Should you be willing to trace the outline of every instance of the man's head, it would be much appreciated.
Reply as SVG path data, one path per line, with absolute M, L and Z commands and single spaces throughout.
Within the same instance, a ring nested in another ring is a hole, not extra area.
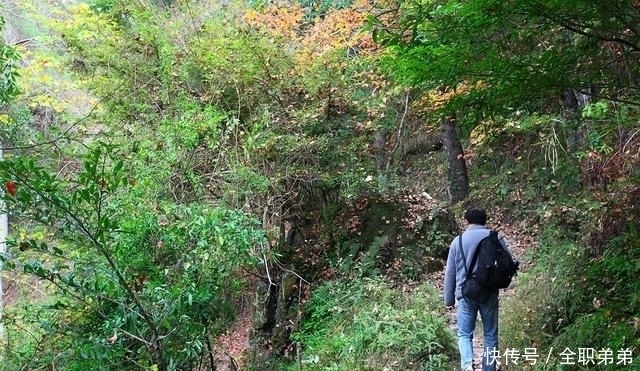
M 486 223 L 487 217 L 486 213 L 483 209 L 479 208 L 471 208 L 464 212 L 464 217 L 467 221 L 468 223 L 473 224 L 485 225 Z

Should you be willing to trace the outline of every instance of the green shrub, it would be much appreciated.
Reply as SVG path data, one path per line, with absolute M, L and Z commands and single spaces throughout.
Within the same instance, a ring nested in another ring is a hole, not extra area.
M 535 370 L 619 370 L 622 366 L 617 363 L 625 350 L 637 356 L 637 351 L 640 347 L 638 317 L 640 310 L 640 285 L 637 278 L 640 273 L 640 251 L 637 247 L 638 233 L 632 228 L 622 235 L 608 240 L 601 255 L 589 248 L 566 240 L 556 225 L 548 226 L 540 246 L 531 257 L 535 265 L 518 276 L 518 291 L 508 297 L 503 308 L 503 348 L 523 349 L 529 347 L 536 347 L 540 355 L 544 357 L 551 353 L 549 360 L 535 365 Z M 589 358 L 579 361 L 580 348 L 582 352 L 593 351 L 594 364 L 587 364 Z M 575 352 L 573 365 L 563 364 L 569 361 L 560 354 L 566 350 Z M 610 362 L 603 357 L 607 350 L 612 350 L 614 360 Z
M 7 354 L 10 359 L 2 361 L 31 369 L 50 367 L 58 369 L 79 370 L 156 368 L 160 370 L 192 369 L 207 350 L 207 341 L 221 332 L 233 317 L 234 305 L 245 284 L 239 269 L 251 267 L 256 262 L 254 248 L 265 241 L 257 221 L 239 211 L 202 204 L 177 205 L 149 197 L 148 190 L 136 189 L 147 182 L 133 183 L 128 180 L 127 169 L 111 146 L 98 146 L 90 149 L 80 171 L 69 181 L 50 172 L 34 163 L 33 159 L 19 156 L 0 163 L 0 177 L 14 180 L 19 186 L 14 195 L 6 194 L 4 200 L 14 216 L 46 230 L 38 239 L 32 234 L 16 235 L 9 242 L 11 254 L 1 257 L 6 269 L 25 273 L 48 285 L 45 293 L 47 300 L 30 300 L 30 311 L 35 315 L 22 320 L 18 305 L 7 323 L 8 338 L 15 340 L 11 347 L 18 350 Z
M 292 336 L 301 345 L 302 351 L 299 358 L 299 364 L 292 362 L 287 366 L 282 366 L 281 370 L 297 370 L 300 365 L 306 370 L 379 370 L 386 369 L 425 370 L 450 370 L 455 351 L 454 341 L 445 321 L 436 289 L 427 283 L 405 293 L 391 287 L 381 279 L 357 279 L 348 281 L 326 282 L 316 289 L 307 305 L 307 311 L 300 330 Z

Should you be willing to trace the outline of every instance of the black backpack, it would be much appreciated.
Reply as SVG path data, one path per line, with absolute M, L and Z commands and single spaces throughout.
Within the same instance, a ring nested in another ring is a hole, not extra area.
M 510 253 L 500 243 L 497 231 L 491 230 L 488 236 L 482 239 L 478 245 L 470 265 L 470 271 L 472 271 L 472 275 L 481 286 L 490 289 L 496 289 L 505 288 L 509 286 L 519 267 L 519 262 L 513 259 Z M 473 271 L 475 265 L 477 268 Z

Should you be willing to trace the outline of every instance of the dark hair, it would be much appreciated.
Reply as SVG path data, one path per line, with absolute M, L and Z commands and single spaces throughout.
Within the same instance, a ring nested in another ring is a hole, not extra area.
M 486 213 L 483 209 L 479 208 L 472 208 L 468 210 L 464 213 L 464 217 L 469 223 L 474 224 L 485 225 L 486 223 L 487 217 Z

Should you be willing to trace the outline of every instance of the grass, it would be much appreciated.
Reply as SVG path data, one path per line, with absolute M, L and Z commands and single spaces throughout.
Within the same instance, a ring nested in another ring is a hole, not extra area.
M 424 284 L 408 292 L 402 292 L 391 287 L 382 278 L 370 279 L 358 279 L 326 282 L 315 289 L 307 305 L 306 315 L 300 331 L 293 335 L 293 339 L 301 345 L 302 351 L 297 360 L 284 361 L 278 370 L 384 370 L 398 369 L 422 371 L 450 370 L 456 350 L 453 338 L 448 328 L 437 291 L 431 284 Z

